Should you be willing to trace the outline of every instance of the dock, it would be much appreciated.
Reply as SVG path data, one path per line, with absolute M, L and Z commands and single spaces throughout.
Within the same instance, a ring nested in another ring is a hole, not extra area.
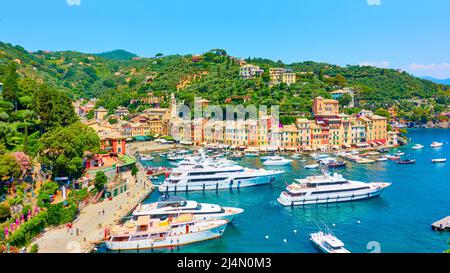
M 450 230 L 450 216 L 448 216 L 432 224 L 432 229 L 438 231 L 443 231 Z

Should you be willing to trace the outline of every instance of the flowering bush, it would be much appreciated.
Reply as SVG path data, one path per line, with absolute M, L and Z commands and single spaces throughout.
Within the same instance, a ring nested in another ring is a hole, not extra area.
M 14 152 L 12 155 L 16 158 L 17 162 L 19 165 L 22 172 L 22 174 L 24 174 L 32 169 L 32 162 L 29 156 L 23 152 Z

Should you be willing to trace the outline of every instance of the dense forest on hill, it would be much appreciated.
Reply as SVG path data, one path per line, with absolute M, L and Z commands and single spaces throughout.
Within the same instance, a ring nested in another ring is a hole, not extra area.
M 113 51 L 96 54 L 98 56 L 106 59 L 117 60 L 122 60 L 122 61 L 126 60 L 130 60 L 136 57 L 137 57 L 137 55 L 126 51 L 124 50 L 115 50 Z
M 0 43 L 0 82 L 9 61 L 17 62 L 19 74 L 38 83 L 46 83 L 73 99 L 84 97 L 98 97 L 98 106 L 103 106 L 112 112 L 117 106 L 127 106 L 133 111 L 137 111 L 148 105 L 131 105 L 129 100 L 136 100 L 152 92 L 156 95 L 163 95 L 168 97 L 173 91 L 179 100 L 191 105 L 195 96 L 200 96 L 209 100 L 215 104 L 224 105 L 227 98 L 236 98 L 249 97 L 248 104 L 280 105 L 282 115 L 285 121 L 291 121 L 300 114 L 308 114 L 311 110 L 312 99 L 317 96 L 331 97 L 329 92 L 345 87 L 350 87 L 356 90 L 356 99 L 360 107 L 376 110 L 398 104 L 404 116 L 421 120 L 430 119 L 437 110 L 444 110 L 449 104 L 450 86 L 414 77 L 406 72 L 365 66 L 347 66 L 343 67 L 324 63 L 304 62 L 288 64 L 261 58 L 247 58 L 247 63 L 258 65 L 265 71 L 261 77 L 249 80 L 240 79 L 239 72 L 240 66 L 223 50 L 213 50 L 204 54 L 194 61 L 191 55 L 175 55 L 165 56 L 160 53 L 151 58 L 136 58 L 135 55 L 121 50 L 97 55 L 70 51 L 58 52 L 39 51 L 31 53 L 19 46 Z M 284 84 L 269 86 L 269 67 L 284 67 L 292 69 L 297 75 L 297 83 L 288 86 Z M 430 106 L 418 106 L 409 100 L 418 98 L 432 99 Z M 234 103 L 243 103 L 238 99 Z M 167 101 L 160 106 L 167 106 Z

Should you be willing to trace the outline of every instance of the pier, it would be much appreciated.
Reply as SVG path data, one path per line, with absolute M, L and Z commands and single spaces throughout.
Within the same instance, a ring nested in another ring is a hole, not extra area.
M 432 229 L 437 231 L 441 231 L 450 230 L 450 216 L 448 216 L 432 224 Z

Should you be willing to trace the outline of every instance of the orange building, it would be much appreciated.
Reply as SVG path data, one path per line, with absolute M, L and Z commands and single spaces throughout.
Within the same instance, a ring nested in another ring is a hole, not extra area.
M 119 154 L 125 155 L 126 151 L 126 137 L 125 137 L 120 134 L 115 132 L 111 132 L 103 131 L 104 132 L 99 132 L 98 134 L 100 138 L 100 149 L 104 150 L 110 153 Z
M 339 103 L 337 100 L 329 99 L 325 99 L 322 97 L 317 97 L 314 99 L 313 108 L 313 112 L 314 116 L 316 119 L 331 118 L 335 117 L 340 114 L 339 113 Z

